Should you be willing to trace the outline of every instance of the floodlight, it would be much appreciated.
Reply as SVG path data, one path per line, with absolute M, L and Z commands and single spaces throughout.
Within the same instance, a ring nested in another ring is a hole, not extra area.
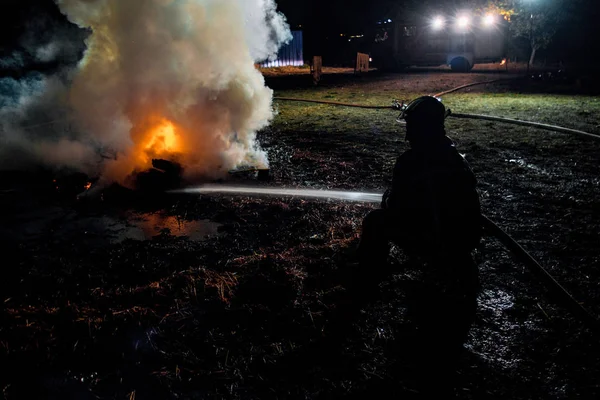
M 467 16 L 461 16 L 457 18 L 457 26 L 462 29 L 465 29 L 469 27 L 470 23 L 471 22 L 469 17 Z
M 496 19 L 495 15 L 491 14 L 487 14 L 483 19 L 483 22 L 484 26 L 489 26 L 487 27 L 494 25 L 495 21 L 496 23 Z
M 443 28 L 445 24 L 445 21 L 443 17 L 439 16 L 437 17 L 435 17 L 432 21 L 432 28 L 435 30 L 439 30 Z

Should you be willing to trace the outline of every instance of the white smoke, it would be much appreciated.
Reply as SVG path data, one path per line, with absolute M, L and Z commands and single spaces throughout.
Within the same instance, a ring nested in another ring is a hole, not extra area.
M 71 24 L 68 24 L 63 21 L 58 21 L 50 15 L 46 15 L 41 13 L 35 13 L 32 18 L 26 21 L 24 25 L 24 34 L 19 41 L 21 46 L 26 53 L 26 57 L 30 59 L 34 62 L 47 63 L 75 64 L 80 59 L 82 51 L 82 41 L 87 35 L 87 33 Z
M 90 142 L 81 140 L 73 130 L 70 122 L 71 118 L 64 106 L 67 92 L 63 74 L 45 78 L 42 74 L 31 74 L 21 79 L 5 78 L 0 80 L 0 166 L 4 169 L 19 169 L 42 164 L 54 167 L 65 167 L 93 174 L 99 172 L 101 159 Z
M 174 125 L 178 144 L 169 157 L 184 164 L 188 176 L 214 176 L 243 164 L 260 166 L 267 163 L 265 155 L 256 145 L 256 132 L 267 125 L 272 117 L 272 93 L 254 63 L 274 56 L 282 43 L 291 39 L 285 17 L 277 12 L 274 0 L 56 0 L 61 10 L 72 23 L 92 31 L 86 42 L 87 49 L 83 59 L 75 70 L 25 87 L 3 107 L 1 140 L 31 157 L 38 157 L 46 163 L 74 167 L 89 173 L 99 167 L 105 178 L 125 182 L 131 173 L 146 167 L 153 156 L 164 156 L 148 146 L 149 134 L 168 121 Z M 58 46 L 48 43 L 36 53 L 39 58 L 51 58 L 61 50 Z M 29 123 L 51 119 L 59 121 L 51 126 L 22 128 Z M 117 154 L 116 159 L 99 164 L 101 150 Z
M 13 52 L 10 56 L 4 58 L 0 58 L 0 69 L 6 69 L 8 70 L 22 68 L 24 65 L 23 55 L 17 52 Z

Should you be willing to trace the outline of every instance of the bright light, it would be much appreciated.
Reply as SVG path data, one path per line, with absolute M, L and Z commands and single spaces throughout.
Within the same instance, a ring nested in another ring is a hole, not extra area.
M 496 21 L 496 19 L 495 15 L 491 14 L 487 14 L 483 19 L 483 24 L 488 27 L 493 25 Z
M 432 24 L 433 29 L 438 30 L 443 28 L 445 23 L 445 21 L 443 17 L 438 16 L 433 19 Z
M 470 24 L 470 18 L 467 16 L 461 16 L 457 18 L 457 26 L 462 29 L 466 29 Z
M 159 152 L 171 152 L 177 149 L 178 139 L 173 123 L 165 119 L 161 123 L 161 125 L 157 126 L 148 134 L 148 141 L 145 147 L 148 150 L 153 150 Z
M 390 23 L 393 21 L 390 19 L 388 19 L 387 22 Z

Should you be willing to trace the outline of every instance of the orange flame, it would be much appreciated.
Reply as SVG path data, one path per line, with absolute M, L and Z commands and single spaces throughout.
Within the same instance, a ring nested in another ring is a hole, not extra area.
M 92 183 L 91 182 L 87 182 L 84 186 L 84 188 L 86 191 L 90 189 L 92 185 Z
M 178 142 L 173 123 L 165 119 L 160 125 L 150 131 L 147 142 L 144 149 L 160 154 L 161 153 L 167 153 L 176 151 Z
M 128 185 L 132 183 L 127 181 L 136 173 L 148 170 L 152 165 L 152 159 L 164 159 L 175 162 L 180 162 L 186 148 L 186 133 L 184 129 L 172 121 L 163 117 L 150 114 L 148 116 L 135 121 L 130 133 L 133 144 L 132 148 L 113 162 L 108 164 L 105 173 L 108 178 Z
M 157 124 L 145 132 L 139 143 L 136 147 L 137 159 L 140 167 L 147 167 L 152 158 L 173 158 L 174 155 L 181 152 L 181 141 L 174 123 L 162 117 Z

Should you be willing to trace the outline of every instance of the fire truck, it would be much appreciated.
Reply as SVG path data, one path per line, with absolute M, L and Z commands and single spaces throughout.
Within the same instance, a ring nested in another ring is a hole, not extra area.
M 432 66 L 449 65 L 453 71 L 467 72 L 471 70 L 475 64 L 482 63 L 503 62 L 507 51 L 508 25 L 501 16 L 492 14 L 476 15 L 465 13 L 459 13 L 455 15 L 438 15 L 431 18 L 413 18 L 409 21 L 400 19 L 396 21 L 388 20 L 378 21 L 375 36 L 373 50 L 371 54 L 376 67 L 386 70 L 396 70 L 411 66 Z

